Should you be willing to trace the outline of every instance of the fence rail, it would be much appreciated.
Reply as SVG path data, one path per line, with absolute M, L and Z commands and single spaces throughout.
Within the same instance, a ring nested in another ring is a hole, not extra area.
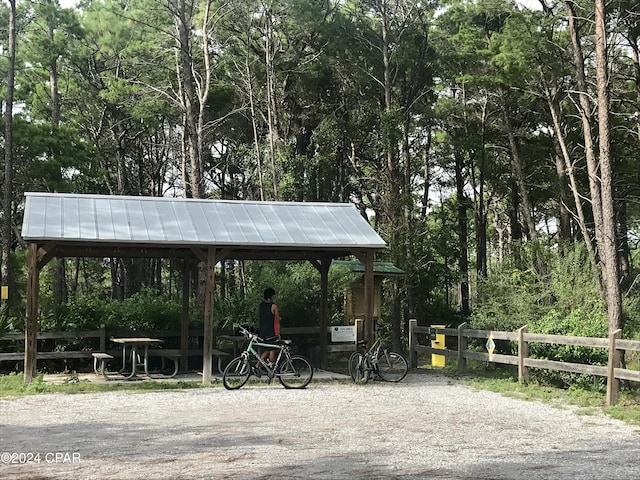
M 52 351 L 50 346 L 46 349 L 38 347 L 37 360 L 92 358 L 92 352 L 99 351 L 113 353 L 117 350 L 106 350 L 110 337 L 151 337 L 165 339 L 181 337 L 181 331 L 176 329 L 166 330 L 144 330 L 134 331 L 127 329 L 109 329 L 103 327 L 96 330 L 58 331 L 50 332 L 37 332 L 37 341 L 64 341 Z M 13 348 L 9 351 L 3 351 L 2 342 L 23 342 L 25 337 L 24 332 L 11 332 L 0 336 L 0 361 L 17 361 L 24 360 L 24 350 Z M 356 320 L 356 342 L 328 343 L 327 352 L 349 352 L 357 350 L 357 339 L 362 330 L 362 320 Z M 320 326 L 310 327 L 283 327 L 281 331 L 284 336 L 309 335 L 320 335 Z M 97 339 L 96 348 L 86 347 L 82 350 L 78 350 L 76 345 L 69 345 L 74 341 L 81 341 Z M 189 329 L 189 339 L 197 339 L 204 336 L 203 327 Z M 186 356 L 202 356 L 202 348 L 189 348 Z M 224 335 L 233 335 L 232 330 L 216 330 L 215 338 Z M 178 352 L 178 349 L 170 349 L 171 352 Z M 329 326 L 326 333 L 329 334 L 331 327 Z
M 502 364 L 517 365 L 519 381 L 526 384 L 529 377 L 528 368 L 535 368 L 607 377 L 607 392 L 606 399 L 607 405 L 615 405 L 619 398 L 620 380 L 640 382 L 640 371 L 621 368 L 621 351 L 631 351 L 640 352 L 640 341 L 622 339 L 622 330 L 616 330 L 607 338 L 568 336 L 528 333 L 526 325 L 515 332 L 480 330 L 469 329 L 466 324 L 459 325 L 458 329 L 418 326 L 416 320 L 410 320 L 409 337 L 409 353 L 411 366 L 416 368 L 418 355 L 423 354 L 440 355 L 457 360 L 459 373 L 466 369 L 466 360 L 470 359 Z M 593 365 L 565 362 L 554 360 L 529 357 L 529 347 L 530 343 L 539 343 L 602 348 L 608 350 L 608 365 Z M 511 355 L 467 350 L 468 339 L 505 340 L 517 343 L 517 355 Z M 446 348 L 441 349 L 419 343 L 418 336 L 433 333 L 457 338 L 457 350 Z

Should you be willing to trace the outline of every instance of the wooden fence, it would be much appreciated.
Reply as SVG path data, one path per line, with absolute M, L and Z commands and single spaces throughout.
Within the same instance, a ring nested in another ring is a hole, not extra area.
M 607 388 L 606 401 L 607 405 L 615 405 L 618 400 L 620 380 L 640 382 L 640 371 L 623 369 L 621 363 L 621 351 L 640 351 L 640 341 L 622 339 L 622 330 L 616 330 L 607 338 L 579 337 L 528 333 L 526 325 L 515 332 L 477 330 L 467 328 L 466 322 L 457 328 L 442 328 L 418 326 L 416 320 L 410 320 L 409 337 L 409 353 L 411 366 L 416 368 L 418 354 L 434 354 L 456 359 L 459 373 L 466 369 L 466 360 L 471 359 L 489 362 L 517 365 L 519 381 L 526 384 L 529 377 L 528 368 L 536 368 L 585 374 L 607 377 Z M 529 343 L 539 343 L 591 347 L 608 349 L 608 365 L 590 365 L 529 357 Z M 468 339 L 499 340 L 510 341 L 517 345 L 517 355 L 510 355 L 467 350 Z M 434 333 L 457 338 L 457 350 L 446 348 L 442 349 L 420 344 L 417 339 L 419 335 L 430 335 Z
M 173 338 L 175 346 L 177 347 L 181 337 L 181 330 L 132 331 L 125 329 L 108 329 L 104 327 L 96 330 L 63 331 L 51 332 L 38 332 L 37 339 L 38 343 L 37 360 L 58 360 L 92 358 L 92 353 L 97 351 L 117 354 L 121 346 L 108 349 L 110 337 L 150 337 L 162 339 L 166 341 Z M 25 337 L 23 332 L 13 332 L 0 336 L 0 361 L 20 361 L 24 360 L 23 342 Z M 202 349 L 203 327 L 189 329 L 189 344 L 186 356 L 202 356 Z M 327 344 L 327 352 L 346 352 L 355 351 L 357 347 L 357 339 L 362 331 L 362 321 L 358 320 L 356 324 L 356 342 Z M 317 327 L 282 327 L 282 333 L 284 337 L 306 335 L 317 338 L 321 328 Z M 219 347 L 223 340 L 219 340 L 219 336 L 232 335 L 232 331 L 227 330 L 214 332 Z M 168 348 L 169 343 L 164 344 L 165 351 L 173 354 L 180 355 L 180 348 Z M 318 353 L 304 351 L 306 355 L 317 362 Z M 15 347 L 15 342 L 20 342 L 20 347 Z M 326 331 L 330 333 L 331 326 Z

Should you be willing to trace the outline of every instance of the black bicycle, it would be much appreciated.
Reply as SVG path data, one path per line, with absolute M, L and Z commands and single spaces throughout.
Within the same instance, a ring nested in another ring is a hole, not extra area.
M 350 357 L 348 366 L 350 375 L 353 381 L 358 384 L 366 384 L 370 378 L 376 376 L 387 382 L 399 382 L 405 377 L 408 371 L 408 364 L 405 358 L 401 354 L 388 350 L 378 338 L 369 349 L 366 340 L 362 340 L 358 342 L 358 346 L 362 348 L 362 352 L 354 352 Z

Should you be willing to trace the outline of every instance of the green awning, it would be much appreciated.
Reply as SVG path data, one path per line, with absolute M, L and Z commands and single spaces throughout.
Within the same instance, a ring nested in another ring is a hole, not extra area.
M 373 271 L 374 275 L 385 276 L 392 276 L 403 275 L 405 272 L 390 262 L 381 262 L 377 261 L 373 263 Z M 364 264 L 357 260 L 333 260 L 332 265 L 345 267 L 355 273 L 364 273 L 365 271 Z

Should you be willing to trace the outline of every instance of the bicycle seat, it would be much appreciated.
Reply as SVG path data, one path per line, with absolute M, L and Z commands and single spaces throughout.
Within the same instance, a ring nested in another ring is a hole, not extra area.
M 365 340 L 362 340 L 358 341 L 358 346 L 362 347 L 366 347 L 367 345 L 367 341 Z
M 292 342 L 292 340 L 288 339 L 279 339 L 278 341 L 277 339 L 277 344 L 282 345 L 290 345 Z

